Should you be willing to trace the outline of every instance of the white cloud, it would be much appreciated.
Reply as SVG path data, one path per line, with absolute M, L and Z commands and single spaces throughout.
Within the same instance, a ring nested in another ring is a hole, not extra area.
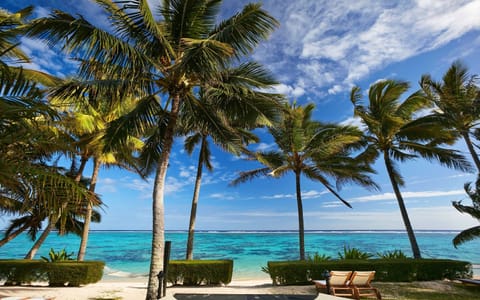
M 402 196 L 404 199 L 413 198 L 427 198 L 440 197 L 460 195 L 464 195 L 466 191 L 458 189 L 460 190 L 440 191 L 432 191 L 410 192 L 402 192 Z M 349 200 L 351 203 L 360 202 L 381 201 L 388 200 L 395 200 L 395 193 L 382 193 L 384 194 L 379 194 L 360 197 L 354 197 Z
M 297 98 L 305 94 L 305 91 L 303 87 L 299 86 L 294 86 L 283 84 L 279 84 L 275 86 L 274 86 L 271 92 L 287 95 L 290 98 Z
M 366 126 L 361 120 L 359 117 L 350 117 L 345 120 L 340 122 L 340 125 L 346 125 L 355 126 L 363 130 L 367 127 Z
M 311 190 L 309 191 L 303 191 L 301 195 L 302 195 L 302 199 L 307 199 L 318 198 L 322 195 L 327 194 L 330 192 L 326 190 L 322 191 Z M 289 199 L 296 198 L 296 194 L 274 194 L 276 195 L 262 196 L 263 199 Z
M 270 67 L 280 78 L 284 84 L 283 90 L 290 95 L 295 82 L 302 81 L 307 94 L 312 92 L 318 95 L 318 89 L 323 88 L 330 94 L 335 94 L 347 89 L 373 72 L 390 64 L 401 61 L 443 46 L 471 31 L 480 29 L 480 19 L 477 14 L 480 9 L 480 0 L 434 1 L 380 1 L 372 2 L 368 0 L 351 1 L 347 0 L 331 1 L 313 1 L 307 0 L 285 1 L 265 0 L 264 4 L 266 9 L 279 19 L 281 26 L 273 35 L 271 39 L 256 52 L 255 57 Z
M 221 193 L 215 193 L 211 194 L 207 197 L 218 199 L 227 200 L 231 200 L 235 199 L 235 197 L 229 194 Z
M 255 150 L 256 151 L 266 151 L 272 149 L 274 146 L 275 148 L 275 143 L 271 143 L 269 144 L 261 142 L 261 143 L 258 144 Z

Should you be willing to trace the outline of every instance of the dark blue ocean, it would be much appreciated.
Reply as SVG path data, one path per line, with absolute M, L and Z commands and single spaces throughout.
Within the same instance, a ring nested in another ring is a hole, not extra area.
M 234 280 L 268 278 L 260 269 L 269 261 L 286 260 L 294 260 L 298 258 L 298 234 L 294 231 L 271 232 L 235 231 L 205 231 L 196 233 L 194 255 L 195 259 L 234 259 Z M 112 279 L 124 277 L 140 277 L 148 274 L 151 248 L 151 231 L 91 231 L 89 240 L 86 259 L 106 261 L 104 279 Z M 305 236 L 306 252 L 312 255 L 316 252 L 337 258 L 344 246 L 357 248 L 373 254 L 386 251 L 401 250 L 411 257 L 410 245 L 406 233 L 402 231 L 308 231 Z M 454 231 L 417 231 L 416 236 L 424 258 L 446 258 L 470 261 L 474 266 L 474 275 L 480 275 L 480 239 L 465 243 L 456 249 L 452 244 L 452 238 L 458 233 Z M 42 247 L 36 257 L 47 256 L 50 248 L 58 251 L 65 248 L 67 252 L 77 253 L 80 239 L 73 235 L 62 236 L 52 233 Z M 22 235 L 0 248 L 0 258 L 22 258 L 33 244 L 26 235 Z M 182 231 L 166 232 L 166 240 L 171 241 L 171 259 L 184 259 L 186 246 L 187 233 Z

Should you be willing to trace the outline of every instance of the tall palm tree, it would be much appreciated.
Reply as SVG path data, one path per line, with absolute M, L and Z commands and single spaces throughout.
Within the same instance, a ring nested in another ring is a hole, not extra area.
M 288 172 L 294 173 L 298 214 L 299 232 L 299 255 L 302 261 L 305 257 L 303 207 L 301 189 L 301 179 L 302 175 L 311 180 L 317 181 L 321 184 L 347 206 L 352 206 L 340 196 L 331 182 L 331 178 L 335 180 L 338 186 L 348 182 L 353 182 L 368 187 L 377 187 L 367 174 L 374 171 L 360 158 L 351 156 L 353 152 L 361 149 L 361 131 L 354 127 L 320 123 L 311 119 L 312 112 L 314 108 L 313 103 L 302 107 L 294 103 L 285 105 L 284 112 L 284 117 L 280 124 L 268 129 L 273 138 L 279 150 L 258 152 L 254 153 L 253 158 L 265 166 L 257 169 L 240 173 L 238 178 L 233 181 L 233 185 L 261 176 L 281 177 Z
M 480 116 L 480 87 L 476 84 L 478 77 L 475 75 L 469 75 L 467 67 L 463 65 L 460 61 L 455 61 L 450 67 L 443 76 L 442 82 L 434 81 L 430 75 L 423 75 L 420 84 L 425 93 L 434 104 L 436 109 L 432 112 L 431 118 L 436 118 L 446 127 L 454 129 L 459 137 L 463 138 L 465 142 L 476 167 L 478 172 L 480 172 L 480 160 L 471 140 L 472 130 L 479 124 Z
M 114 1 L 96 0 L 108 16 L 111 26 L 107 31 L 96 27 L 82 17 L 75 17 L 57 10 L 49 17 L 36 20 L 29 29 L 29 33 L 46 39 L 52 45 L 63 45 L 64 49 L 82 57 L 85 63 L 81 66 L 80 74 L 87 79 L 92 78 L 92 73 L 102 71 L 106 79 L 100 87 L 114 91 L 121 87 L 141 98 L 135 110 L 117 123 L 123 125 L 112 129 L 112 140 L 122 140 L 122 136 L 147 134 L 144 159 L 149 163 L 150 170 L 156 168 L 153 196 L 153 219 L 152 250 L 148 286 L 146 299 L 155 299 L 159 282 L 157 276 L 163 267 L 164 223 L 164 184 L 179 114 L 189 114 L 194 110 L 205 111 L 203 106 L 193 95 L 193 89 L 216 77 L 220 68 L 250 53 L 258 43 L 266 38 L 277 25 L 276 20 L 262 10 L 260 4 L 247 4 L 241 12 L 222 22 L 216 24 L 222 0 L 165 0 L 152 11 L 146 0 Z M 98 84 L 98 80 L 86 82 L 86 85 Z M 70 91 L 79 95 L 82 91 Z M 159 12 L 157 17 L 151 12 Z
M 204 165 L 210 172 L 212 169 L 209 139 L 224 150 L 236 155 L 246 150 L 243 146 L 251 142 L 258 142 L 258 138 L 247 130 L 260 126 L 269 126 L 280 117 L 281 106 L 274 110 L 259 112 L 255 106 L 248 107 L 240 109 L 234 106 L 229 106 L 227 112 L 217 107 L 218 102 L 236 102 L 234 98 L 243 98 L 238 102 L 254 102 L 262 98 L 278 98 L 279 95 L 259 91 L 259 89 L 267 90 L 277 83 L 269 73 L 257 63 L 248 62 L 233 68 L 227 68 L 221 71 L 220 80 L 205 83 L 199 94 L 199 100 L 212 112 L 223 128 L 209 126 L 210 121 L 205 121 L 205 117 L 211 118 L 211 115 L 200 114 L 193 118 L 181 119 L 183 130 L 191 132 L 185 140 L 185 149 L 190 155 L 198 144 L 199 146 L 199 155 L 191 209 L 186 251 L 186 259 L 193 259 L 194 238 L 196 214 L 203 170 Z
M 471 183 L 466 183 L 464 187 L 467 194 L 470 198 L 472 202 L 472 206 L 464 205 L 459 201 L 453 201 L 452 204 L 459 212 L 468 214 L 472 217 L 480 221 L 480 177 L 478 177 L 475 186 L 475 190 L 472 190 Z M 460 245 L 466 242 L 480 237 L 480 226 L 476 226 L 469 228 L 462 231 L 453 238 L 453 243 L 456 249 Z
M 429 100 L 419 91 L 414 93 L 401 102 L 400 97 L 410 88 L 407 82 L 391 80 L 385 80 L 374 84 L 370 87 L 368 95 L 368 103 L 361 104 L 362 95 L 360 87 L 353 87 L 350 98 L 354 106 L 354 114 L 361 119 L 362 123 L 366 126 L 364 134 L 368 144 L 366 152 L 372 161 L 382 156 L 397 200 L 410 242 L 414 258 L 421 258 L 421 254 L 400 189 L 405 183 L 394 161 L 401 162 L 419 157 L 429 160 L 435 160 L 448 167 L 466 171 L 471 169 L 469 163 L 457 151 L 440 147 L 446 143 L 453 143 L 454 139 L 452 132 L 446 129 L 439 123 L 427 117 L 415 119 L 415 114 L 421 109 L 428 108 Z

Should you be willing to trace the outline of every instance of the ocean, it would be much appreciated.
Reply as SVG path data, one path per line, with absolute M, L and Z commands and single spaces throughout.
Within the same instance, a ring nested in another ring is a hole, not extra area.
M 194 259 L 234 259 L 233 280 L 252 279 L 267 279 L 268 275 L 261 271 L 268 261 L 291 260 L 298 259 L 298 235 L 296 231 L 198 231 L 195 236 Z M 89 238 L 86 259 L 106 261 L 104 280 L 112 280 L 147 276 L 149 268 L 151 247 L 151 231 L 92 231 Z M 411 257 L 410 245 L 405 231 L 307 231 L 305 235 L 306 254 L 320 253 L 336 258 L 344 247 L 354 247 L 373 254 L 386 251 L 401 250 Z M 470 241 L 456 248 L 453 247 L 452 240 L 457 231 L 417 231 L 416 235 L 423 258 L 445 258 L 470 261 L 473 265 L 475 275 L 480 275 L 480 239 Z M 80 241 L 79 237 L 73 235 L 59 236 L 55 233 L 51 233 L 35 257 L 47 256 L 51 247 L 56 251 L 64 249 L 76 255 Z M 22 258 L 28 251 L 33 243 L 23 234 L 0 248 L 0 258 Z M 171 241 L 171 259 L 184 259 L 186 246 L 187 231 L 168 231 L 165 235 L 167 240 Z

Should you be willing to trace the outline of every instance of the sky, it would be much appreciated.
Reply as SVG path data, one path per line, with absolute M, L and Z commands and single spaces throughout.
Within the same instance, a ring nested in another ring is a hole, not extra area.
M 471 74 L 480 74 L 480 0 L 467 1 L 445 0 L 392 1 L 352 0 L 339 1 L 301 0 L 290 1 L 264 0 L 261 6 L 280 22 L 280 27 L 252 53 L 252 58 L 268 67 L 280 83 L 275 89 L 301 104 L 315 103 L 314 120 L 347 124 L 360 124 L 353 116 L 353 108 L 349 98 L 350 89 L 356 85 L 367 91 L 370 85 L 382 79 L 395 79 L 409 81 L 412 87 L 405 97 L 419 88 L 418 83 L 422 74 L 429 74 L 438 81 L 454 60 L 460 60 L 468 67 Z M 240 159 L 213 147 L 213 173 L 205 172 L 201 188 L 196 223 L 196 230 L 297 230 L 298 224 L 294 177 L 290 175 L 282 178 L 261 178 L 233 187 L 229 185 L 239 172 L 256 168 L 258 164 Z M 320 184 L 302 177 L 305 230 L 403 230 L 404 226 L 383 164 L 376 162 L 374 180 L 381 186 L 381 191 L 370 191 L 354 185 L 343 186 L 339 193 L 353 205 L 352 209 L 343 205 Z M 406 183 L 402 190 L 413 227 L 417 230 L 462 230 L 478 224 L 476 220 L 455 210 L 450 202 L 462 200 L 464 204 L 472 204 L 463 189 L 464 183 L 475 181 L 475 174 L 463 173 L 421 160 L 398 164 Z M 97 190 L 105 204 L 101 223 L 92 225 L 93 230 L 151 230 L 153 177 L 143 181 L 135 174 L 113 168 L 101 170 Z M 166 181 L 165 208 L 166 230 L 187 230 L 188 226 L 198 153 L 189 156 L 182 148 L 182 140 L 177 140 L 174 146 Z M 80 14 L 97 25 L 108 26 L 100 8 L 90 0 L 61 1 L 55 0 L 1 0 L 0 6 L 13 12 L 30 4 L 35 6 L 34 17 L 46 16 L 55 8 L 75 14 Z M 33 60 L 27 67 L 48 72 L 61 77 L 72 75 L 76 63 L 37 40 L 23 38 L 21 47 Z M 227 18 L 240 10 L 248 1 L 225 0 L 222 5 L 221 18 Z M 252 150 L 275 149 L 271 139 L 265 132 L 260 131 L 261 141 L 250 146 Z M 460 141 L 454 146 L 468 156 L 464 143 Z M 0 228 L 5 228 L 9 220 L 1 217 Z M 161 1 L 149 0 L 154 6 Z M 90 165 L 84 174 L 91 174 Z

